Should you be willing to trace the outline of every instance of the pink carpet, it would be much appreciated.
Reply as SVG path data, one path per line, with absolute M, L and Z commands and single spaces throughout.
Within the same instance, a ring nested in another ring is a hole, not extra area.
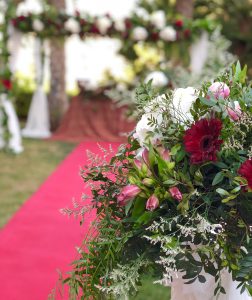
M 71 202 L 72 198 L 80 199 L 81 195 L 84 191 L 84 185 L 79 175 L 80 166 L 85 165 L 86 159 L 86 148 L 94 152 L 99 151 L 96 143 L 84 143 L 77 147 L 60 165 L 56 170 L 45 182 L 39 189 L 22 207 L 0 233 L 0 299 L 7 300 L 46 300 L 53 288 L 55 288 L 58 278 L 57 268 L 62 271 L 70 270 L 70 262 L 76 258 L 76 252 L 75 247 L 81 244 L 81 241 L 88 227 L 89 219 L 81 228 L 78 221 L 63 215 L 59 213 L 59 209 L 64 207 L 71 206 Z M 101 143 L 106 148 L 109 144 L 107 143 Z M 90 220 L 94 217 L 90 215 Z M 68 299 L 65 295 L 64 299 Z

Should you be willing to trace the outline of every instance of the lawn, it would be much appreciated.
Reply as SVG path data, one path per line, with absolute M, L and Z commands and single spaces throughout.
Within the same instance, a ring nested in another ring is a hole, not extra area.
M 1 166 L 0 173 L 0 228 L 4 226 L 12 216 L 20 207 L 38 188 L 57 166 L 75 146 L 75 144 L 51 141 L 24 139 L 24 152 L 18 155 L 14 155 L 9 153 L 0 152 L 0 162 Z M 130 300 L 169 300 L 169 289 L 158 285 L 153 285 L 152 280 L 147 277 L 143 282 L 143 284 L 138 295 Z
M 142 284 L 143 284 L 141 288 L 140 287 L 139 292 L 137 296 L 133 298 L 130 298 L 130 300 L 169 300 L 170 298 L 170 288 L 165 287 L 158 284 L 153 284 L 153 280 L 149 278 L 147 278 L 143 280 Z
M 0 165 L 1 163 L 0 172 L 0 229 L 20 207 L 38 188 L 47 177 L 75 146 L 74 144 L 60 142 L 26 139 L 28 140 L 24 140 L 24 152 L 18 155 L 8 153 L 0 152 Z

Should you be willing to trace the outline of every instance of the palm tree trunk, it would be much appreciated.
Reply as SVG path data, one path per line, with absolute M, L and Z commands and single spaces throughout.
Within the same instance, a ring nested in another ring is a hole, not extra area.
M 194 4 L 194 0 L 177 0 L 176 3 L 176 12 L 187 18 L 190 18 L 190 20 L 193 16 Z
M 54 130 L 58 127 L 62 118 L 68 107 L 68 101 L 66 93 L 65 74 L 65 54 L 64 41 L 63 39 L 53 38 L 50 42 L 50 63 L 51 83 L 51 87 L 49 97 L 49 105 L 50 115 L 51 129 Z M 65 9 L 65 0 L 48 0 L 49 4 L 53 6 L 58 11 Z

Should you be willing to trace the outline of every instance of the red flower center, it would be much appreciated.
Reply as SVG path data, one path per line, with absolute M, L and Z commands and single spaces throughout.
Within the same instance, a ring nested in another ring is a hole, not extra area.
M 213 143 L 213 136 L 209 135 L 205 135 L 207 136 L 203 136 L 200 142 L 200 146 L 202 151 L 207 151 L 212 149 Z

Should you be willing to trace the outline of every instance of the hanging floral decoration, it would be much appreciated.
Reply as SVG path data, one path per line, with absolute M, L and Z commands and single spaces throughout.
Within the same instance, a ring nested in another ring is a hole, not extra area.
M 83 38 L 91 36 L 113 37 L 134 42 L 140 41 L 157 42 L 157 41 L 172 42 L 191 39 L 202 30 L 213 31 L 213 25 L 210 21 L 202 20 L 195 20 L 197 21 L 179 19 L 168 23 L 166 20 L 165 13 L 163 12 L 155 18 L 152 17 L 147 20 L 134 15 L 130 18 L 120 19 L 121 20 L 114 19 L 108 14 L 101 16 L 92 16 L 78 12 L 73 15 L 69 15 L 65 13 L 56 13 L 50 10 L 40 14 L 28 13 L 24 15 L 19 15 L 12 19 L 12 23 L 14 27 L 23 32 L 34 32 L 41 37 L 54 37 L 56 36 L 65 37 L 76 34 Z M 165 20 L 161 23 L 159 18 L 164 19 Z

